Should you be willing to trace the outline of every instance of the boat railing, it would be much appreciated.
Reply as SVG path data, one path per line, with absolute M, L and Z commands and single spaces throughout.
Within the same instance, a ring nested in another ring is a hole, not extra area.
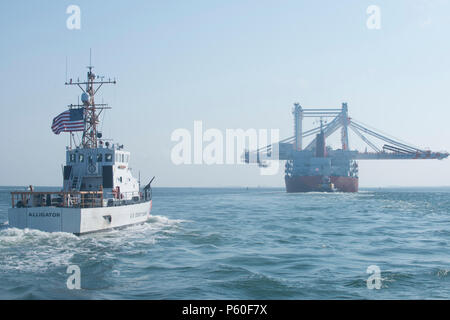
M 111 207 L 114 206 L 120 206 L 133 204 L 150 201 L 152 196 L 150 191 L 145 191 L 143 192 L 139 191 L 125 192 L 117 193 L 113 191 L 111 192 L 105 193 L 105 206 Z
M 12 208 L 37 207 L 55 207 L 76 208 L 103 207 L 103 191 L 75 191 L 67 192 L 61 191 L 57 192 L 51 191 L 15 191 L 11 192 L 12 200 Z
M 52 207 L 75 208 L 89 208 L 119 206 L 134 204 L 151 200 L 151 193 L 133 192 L 125 192 L 120 194 L 120 196 L 114 196 L 113 193 L 109 193 L 101 191 L 16 191 L 11 192 L 12 200 L 12 208 L 41 207 Z

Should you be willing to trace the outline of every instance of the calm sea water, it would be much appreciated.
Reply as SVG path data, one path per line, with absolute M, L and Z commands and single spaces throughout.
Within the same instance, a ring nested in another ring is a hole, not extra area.
M 0 187 L 0 299 L 312 299 L 450 299 L 450 188 L 418 189 L 382 189 L 366 190 L 356 194 L 334 193 L 286 194 L 283 189 L 196 189 L 156 188 L 154 192 L 153 219 L 144 225 L 79 237 L 68 234 L 12 229 L 7 226 L 7 210 L 10 205 L 10 187 Z M 81 290 L 69 290 L 66 285 L 68 265 L 79 265 L 81 272 Z M 367 289 L 367 267 L 377 265 L 381 271 L 381 289 Z

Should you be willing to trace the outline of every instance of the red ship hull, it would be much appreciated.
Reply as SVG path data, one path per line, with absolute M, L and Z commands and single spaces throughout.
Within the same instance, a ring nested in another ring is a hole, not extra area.
M 286 186 L 286 190 L 288 193 L 303 192 L 320 192 L 324 191 L 322 184 L 324 176 L 296 176 L 292 177 L 286 176 L 285 179 Z M 331 183 L 333 184 L 336 191 L 343 192 L 358 192 L 358 178 L 354 177 L 336 176 L 330 176 Z

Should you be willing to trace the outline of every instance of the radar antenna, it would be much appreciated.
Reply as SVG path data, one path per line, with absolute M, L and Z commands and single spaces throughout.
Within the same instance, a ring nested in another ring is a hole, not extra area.
M 94 98 L 99 89 L 105 84 L 116 84 L 116 80 L 107 79 L 109 81 L 100 80 L 96 80 L 96 76 L 92 71 L 94 67 L 92 66 L 91 57 L 92 53 L 90 49 L 90 63 L 87 67 L 88 69 L 86 82 L 78 80 L 74 83 L 71 78 L 70 81 L 65 83 L 65 85 L 77 85 L 83 92 L 81 96 L 81 100 L 82 104 L 73 104 L 69 105 L 69 109 L 78 108 L 84 108 L 84 118 L 85 124 L 83 132 L 81 144 L 83 148 L 98 148 L 98 132 L 99 116 L 104 109 L 110 109 L 107 104 L 96 104 Z

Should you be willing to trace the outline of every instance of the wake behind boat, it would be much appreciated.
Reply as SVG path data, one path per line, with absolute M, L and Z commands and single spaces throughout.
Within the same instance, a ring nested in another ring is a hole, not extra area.
M 68 132 L 70 136 L 70 142 L 66 149 L 66 164 L 63 170 L 63 189 L 57 192 L 51 191 L 35 191 L 31 185 L 27 191 L 18 191 L 12 192 L 12 206 L 8 211 L 9 223 L 10 227 L 36 229 L 48 232 L 69 232 L 77 235 L 142 223 L 149 219 L 152 205 L 151 181 L 140 191 L 140 181 L 133 177 L 129 164 L 131 154 L 123 149 L 123 145 L 113 144 L 102 138 L 102 133 L 98 131 L 99 119 L 100 114 L 106 109 L 111 109 L 105 104 L 96 104 L 94 97 L 98 90 L 105 84 L 116 84 L 116 80 L 103 81 L 103 77 L 96 76 L 92 71 L 93 67 L 89 65 L 86 82 L 70 81 L 64 84 L 78 86 L 82 91 L 81 100 L 82 104 L 69 105 L 69 109 L 53 119 L 52 130 L 56 135 L 62 132 Z M 77 143 L 73 132 L 82 132 L 81 142 Z

